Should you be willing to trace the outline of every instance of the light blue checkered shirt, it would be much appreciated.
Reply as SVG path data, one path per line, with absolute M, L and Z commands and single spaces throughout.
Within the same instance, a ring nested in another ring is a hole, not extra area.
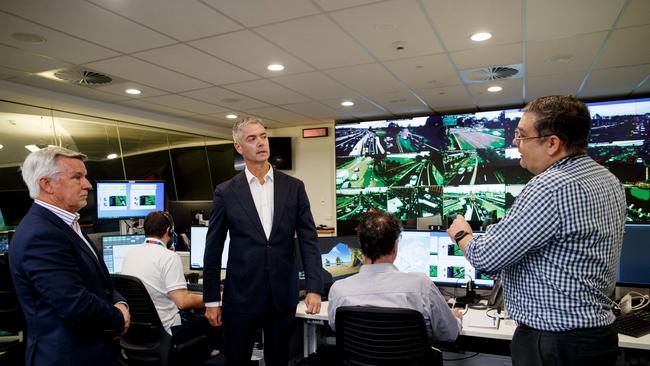
M 617 178 L 586 155 L 563 158 L 531 180 L 522 191 L 507 215 L 500 223 L 490 226 L 485 235 L 472 239 L 467 248 L 467 258 L 474 267 L 492 273 L 499 273 L 503 281 L 506 308 L 514 320 L 540 330 L 557 331 L 604 326 L 613 323 L 612 303 L 607 296 L 613 292 L 623 238 L 626 209 L 624 190 Z

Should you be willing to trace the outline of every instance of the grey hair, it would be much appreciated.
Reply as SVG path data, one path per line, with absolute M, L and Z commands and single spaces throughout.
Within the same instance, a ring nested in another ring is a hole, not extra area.
M 39 181 L 41 177 L 53 178 L 56 174 L 60 173 L 60 167 L 56 160 L 60 156 L 78 159 L 84 161 L 87 159 L 87 155 L 61 147 L 53 147 L 49 147 L 30 153 L 22 164 L 21 169 L 22 177 L 29 190 L 30 197 L 34 199 L 38 197 L 40 193 L 40 188 Z
M 232 129 L 232 134 L 234 142 L 239 142 L 242 137 L 242 130 L 247 126 L 251 124 L 260 124 L 263 128 L 264 126 L 261 119 L 254 117 L 247 117 L 243 119 L 238 121 L 234 125 Z

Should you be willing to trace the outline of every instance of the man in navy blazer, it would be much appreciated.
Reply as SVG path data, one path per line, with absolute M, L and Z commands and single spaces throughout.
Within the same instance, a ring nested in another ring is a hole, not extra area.
M 206 315 L 213 326 L 221 325 L 223 319 L 226 365 L 244 365 L 250 362 L 255 333 L 261 327 L 264 332 L 264 363 L 271 366 L 287 366 L 289 355 L 289 343 L 298 297 L 298 282 L 294 236 L 297 235 L 305 274 L 307 294 L 305 300 L 308 313 L 319 313 L 323 286 L 321 275 L 321 258 L 317 234 L 303 182 L 273 169 L 268 161 L 270 151 L 266 132 L 260 120 L 253 118 L 247 118 L 236 123 L 233 129 L 234 147 L 244 158 L 246 170 L 216 187 L 206 242 L 204 261 L 204 300 L 206 304 Z M 222 299 L 220 292 L 220 267 L 225 238 L 228 230 L 230 237 L 227 271 Z
M 116 365 L 117 338 L 129 327 L 129 312 L 123 297 L 115 291 L 102 258 L 91 244 L 91 240 L 81 232 L 78 222 L 79 215 L 77 211 L 86 205 L 88 192 L 92 187 L 86 177 L 85 155 L 59 147 L 49 147 L 29 154 L 22 166 L 22 176 L 34 201 L 32 207 L 21 221 L 12 239 L 9 253 L 10 269 L 16 292 L 24 313 L 28 328 L 25 365 Z

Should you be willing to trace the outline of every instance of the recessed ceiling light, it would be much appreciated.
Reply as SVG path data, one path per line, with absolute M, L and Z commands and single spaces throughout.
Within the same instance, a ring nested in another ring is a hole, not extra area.
M 119 156 L 115 153 L 110 153 L 112 154 L 107 155 L 107 159 L 114 159 L 118 157 Z
M 128 94 L 134 95 L 137 95 L 141 94 L 141 90 L 133 88 L 131 88 L 124 91 Z
M 346 107 L 353 106 L 354 104 L 354 102 L 350 101 L 346 101 L 348 100 L 341 102 L 341 105 Z
M 238 115 L 234 114 L 229 114 L 225 117 L 229 119 L 234 119 L 238 118 Z
M 470 38 L 471 40 L 477 42 L 485 41 L 491 38 L 492 38 L 492 34 L 485 32 L 474 33 Z
M 15 32 L 17 33 L 12 33 L 11 36 L 14 40 L 25 43 L 38 44 L 44 43 L 48 40 L 46 38 L 37 34 L 22 32 Z
M 270 64 L 267 68 L 268 70 L 273 71 L 280 71 L 284 70 L 285 67 L 283 65 L 279 64 Z
M 41 149 L 37 146 L 33 144 L 29 145 L 25 145 L 25 148 L 31 152 L 35 152 L 40 150 Z
M 492 86 L 488 88 L 487 91 L 494 93 L 502 91 L 502 87 L 498 86 Z
M 0 149 L 2 149 L 4 147 L 1 143 L 0 145 Z

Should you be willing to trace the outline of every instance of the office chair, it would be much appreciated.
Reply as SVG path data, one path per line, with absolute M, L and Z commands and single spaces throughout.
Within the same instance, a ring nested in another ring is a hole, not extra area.
M 10 274 L 7 255 L 0 255 L 0 332 L 4 336 L 0 338 L 0 364 L 5 365 L 16 365 L 23 363 L 26 345 L 24 341 L 26 333 L 26 325 L 20 305 L 17 299 Z
M 364 366 L 375 365 L 379 366 L 388 365 L 412 366 L 421 365 L 442 365 L 442 359 L 440 353 L 432 349 L 422 314 L 412 309 L 352 306 L 347 306 L 336 309 L 336 334 L 337 354 L 342 365 L 351 366 L 355 365 Z
M 135 277 L 126 275 L 112 274 L 111 277 L 117 291 L 121 293 L 127 300 L 131 317 L 129 330 L 120 339 L 120 346 L 127 365 L 136 365 L 147 364 L 165 366 L 178 363 L 187 364 L 204 361 L 197 359 L 201 352 L 192 352 L 198 350 L 203 350 L 208 340 L 208 336 L 202 335 L 181 344 L 173 344 L 171 335 L 166 331 L 161 322 L 153 302 L 142 281 Z

